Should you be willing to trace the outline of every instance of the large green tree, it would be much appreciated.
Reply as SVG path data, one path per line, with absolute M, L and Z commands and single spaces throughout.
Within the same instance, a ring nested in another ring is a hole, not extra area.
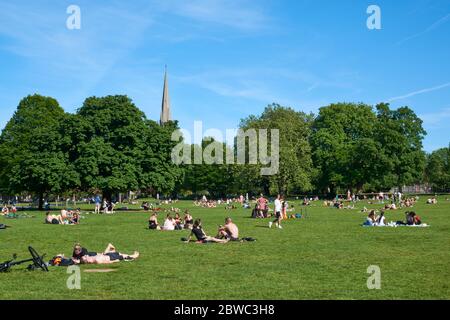
M 104 197 L 110 200 L 113 194 L 130 190 L 146 189 L 155 192 L 169 193 L 174 189 L 177 182 L 181 180 L 182 170 L 171 162 L 171 149 L 176 143 L 171 141 L 171 133 L 177 129 L 177 122 L 171 122 L 161 127 L 156 122 L 146 119 L 145 114 L 135 106 L 127 96 L 109 96 L 100 98 L 92 97 L 87 99 L 77 113 L 78 119 L 72 120 L 79 127 L 71 131 L 73 149 L 69 152 L 73 157 L 74 163 L 81 178 L 81 189 L 86 190 L 101 190 Z
M 335 193 L 344 189 L 361 190 L 365 184 L 370 182 L 382 175 L 387 161 L 381 150 L 383 145 L 375 139 L 377 118 L 371 106 L 363 104 L 343 103 L 337 103 L 321 108 L 314 122 L 311 140 L 314 163 L 318 171 L 316 178 L 316 187 L 323 192 Z
M 38 196 L 39 204 L 39 209 L 43 209 L 44 196 L 49 193 L 59 193 L 79 183 L 79 178 L 69 160 L 68 154 L 63 147 L 63 127 L 67 116 L 56 100 L 49 97 L 44 97 L 36 94 L 25 97 L 19 104 L 17 110 L 2 132 L 0 139 L 0 179 L 3 191 L 12 194 L 23 192 L 30 192 Z
M 442 148 L 437 150 L 433 152 L 427 157 L 426 176 L 426 181 L 432 185 L 433 189 L 437 191 L 446 192 L 450 190 L 450 144 L 448 148 Z
M 154 193 L 170 194 L 176 191 L 176 189 L 182 182 L 184 174 L 184 168 L 172 162 L 171 154 L 173 149 L 179 142 L 171 140 L 173 132 L 179 129 L 177 121 L 171 121 L 161 126 L 156 122 L 148 119 L 145 123 L 146 127 L 143 136 L 144 140 L 143 151 L 143 157 L 140 163 L 141 167 L 140 185 L 140 189 L 149 189 Z
M 312 166 L 311 153 L 309 138 L 313 117 L 302 112 L 298 112 L 290 108 L 281 106 L 277 104 L 273 104 L 268 106 L 260 116 L 251 116 L 241 121 L 240 129 L 245 130 L 254 129 L 258 130 L 263 129 L 268 129 L 268 146 L 269 154 L 272 149 L 271 140 L 271 129 L 275 129 L 279 130 L 279 167 L 277 174 L 265 176 L 261 175 L 261 167 L 267 167 L 261 164 L 255 165 L 245 164 L 236 173 L 236 179 L 242 182 L 241 191 L 251 191 L 255 192 L 263 191 L 267 194 L 301 192 L 307 191 L 312 188 L 311 179 L 314 171 Z
M 391 110 L 389 104 L 382 103 L 376 106 L 377 112 L 377 122 L 375 139 L 382 147 L 381 151 L 388 162 L 388 168 L 385 172 L 383 179 L 379 181 L 380 186 L 391 187 L 396 186 L 401 190 L 403 186 L 415 183 L 421 182 L 425 168 L 426 160 L 422 142 L 426 133 L 422 126 L 423 122 L 409 107 L 402 107 L 396 110 Z

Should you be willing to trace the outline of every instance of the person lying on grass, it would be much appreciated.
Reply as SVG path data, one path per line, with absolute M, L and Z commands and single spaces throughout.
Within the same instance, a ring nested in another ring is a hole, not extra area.
M 239 231 L 237 225 L 233 223 L 231 218 L 229 217 L 225 219 L 225 224 L 224 226 L 220 226 L 219 229 L 218 234 L 216 238 L 221 239 L 226 239 L 230 241 L 239 241 Z
M 79 224 L 80 220 L 80 216 L 78 211 L 72 212 L 67 212 L 66 210 L 62 210 L 62 213 L 58 215 L 54 215 L 49 212 L 46 213 L 45 222 L 47 224 L 53 224 L 72 225 Z
M 226 239 L 218 239 L 213 237 L 207 236 L 205 232 L 202 228 L 202 224 L 200 219 L 196 219 L 194 223 L 193 227 L 189 236 L 184 242 L 189 243 L 192 237 L 192 236 L 196 236 L 197 242 L 202 243 L 226 243 L 230 240 Z
M 64 223 L 63 219 L 61 215 L 53 215 L 49 213 L 51 212 L 46 212 L 45 223 L 48 224 L 64 224 Z
M 131 261 L 137 259 L 139 256 L 139 252 L 135 251 L 132 255 L 117 252 L 115 246 L 109 243 L 107 247 L 103 253 L 98 253 L 95 256 L 91 255 L 83 255 L 80 260 L 74 260 L 75 263 L 88 264 L 107 264 L 116 263 L 122 261 Z
M 86 255 L 91 256 L 95 256 L 99 253 L 95 252 L 90 252 L 85 248 L 80 245 L 82 244 L 76 243 L 73 249 L 72 258 L 74 261 L 81 260 L 82 257 Z

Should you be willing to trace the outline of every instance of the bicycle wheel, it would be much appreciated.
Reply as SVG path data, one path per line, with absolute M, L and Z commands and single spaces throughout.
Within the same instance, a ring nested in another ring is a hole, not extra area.
M 30 246 L 29 245 L 28 249 L 33 259 L 34 265 L 39 268 L 46 272 L 48 272 L 49 271 L 47 266 L 40 255 L 37 253 L 35 249 Z

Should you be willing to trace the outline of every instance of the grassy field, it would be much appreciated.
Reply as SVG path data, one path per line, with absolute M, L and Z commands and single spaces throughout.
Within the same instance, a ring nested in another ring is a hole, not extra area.
M 213 235 L 226 216 L 230 215 L 239 226 L 241 235 L 257 238 L 257 242 L 201 245 L 182 243 L 179 238 L 187 236 L 187 231 L 167 232 L 151 231 L 147 229 L 148 213 L 121 212 L 114 215 L 86 215 L 79 226 L 44 225 L 44 213 L 29 212 L 37 218 L 8 220 L 0 216 L 0 223 L 11 225 L 10 229 L 0 231 L 0 261 L 8 260 L 14 252 L 21 258 L 28 258 L 27 246 L 31 245 L 49 258 L 58 253 L 70 255 L 73 243 L 80 242 L 91 251 L 102 251 L 110 241 L 122 252 L 140 251 L 141 257 L 136 261 L 111 265 L 117 272 L 105 273 L 85 273 L 87 269 L 103 268 L 99 266 L 82 266 L 81 290 L 69 290 L 65 284 L 69 276 L 64 268 L 52 267 L 49 273 L 25 271 L 25 265 L 16 267 L 9 273 L 0 274 L 0 299 L 381 299 L 450 299 L 450 201 L 440 197 L 438 206 L 426 206 L 424 197 L 414 209 L 431 228 L 364 228 L 360 226 L 366 216 L 358 210 L 339 210 L 322 207 L 321 202 L 308 209 L 309 218 L 285 221 L 283 230 L 268 229 L 268 220 L 250 220 L 250 210 L 242 209 L 227 211 L 223 208 L 209 209 L 194 207 L 191 202 L 180 202 L 176 206 L 182 209 L 189 208 L 195 218 L 202 218 L 207 233 Z M 371 264 L 381 267 L 381 290 L 369 290 L 366 285 L 369 275 L 366 270 Z M 387 213 L 387 221 L 404 220 L 404 210 Z M 360 202 L 357 207 L 381 208 Z

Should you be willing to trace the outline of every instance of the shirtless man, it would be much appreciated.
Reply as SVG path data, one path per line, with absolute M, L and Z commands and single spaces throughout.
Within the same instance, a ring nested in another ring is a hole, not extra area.
M 219 234 L 218 238 L 223 238 L 227 239 L 231 241 L 239 241 L 239 231 L 237 225 L 233 223 L 231 218 L 229 217 L 225 219 L 225 225 L 219 229 Z

